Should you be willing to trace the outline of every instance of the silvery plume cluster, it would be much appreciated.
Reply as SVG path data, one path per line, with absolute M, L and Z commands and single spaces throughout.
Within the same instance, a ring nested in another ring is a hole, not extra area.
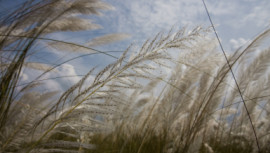
M 216 152 L 220 153 L 239 152 L 247 153 L 256 152 L 270 152 L 269 122 L 270 116 L 269 95 L 270 97 L 269 66 L 270 51 L 267 43 L 270 30 L 266 30 L 244 46 L 231 53 L 228 57 L 228 61 L 234 72 L 243 97 L 245 101 L 241 100 L 239 92 L 231 76 L 230 68 L 217 47 L 214 38 L 209 37 L 210 28 L 192 28 L 173 29 L 166 33 L 160 33 L 148 40 L 140 47 L 129 46 L 120 57 L 92 48 L 125 39 L 129 35 L 114 33 L 94 38 L 83 44 L 46 37 L 56 32 L 95 30 L 102 27 L 84 16 L 100 15 L 102 11 L 106 10 L 110 11 L 114 8 L 108 4 L 98 0 L 48 0 L 40 1 L 28 0 L 0 17 L 0 45 L 1 53 L 0 67 L 1 71 L 0 110 L 0 152 L 56 152 L 64 152 L 71 153 L 76 152 L 103 153 L 107 152 L 136 153 L 173 153 L 200 152 L 207 153 Z M 53 65 L 30 61 L 29 58 L 38 52 L 41 44 L 55 51 L 66 52 L 75 52 L 81 55 L 93 53 L 116 59 L 102 69 L 94 68 L 90 69 L 87 74 L 63 93 L 57 95 L 57 91 L 40 92 L 34 88 L 42 88 L 42 84 L 39 80 L 47 73 L 57 73 L 57 69 L 61 64 Z M 19 87 L 22 75 L 25 69 L 42 71 L 43 73 L 30 82 Z M 247 113 L 252 117 L 250 122 Z M 247 110 L 242 106 L 246 104 Z

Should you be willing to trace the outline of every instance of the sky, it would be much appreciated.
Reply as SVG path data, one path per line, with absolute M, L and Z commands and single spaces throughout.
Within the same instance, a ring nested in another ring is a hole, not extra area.
M 210 27 L 210 22 L 209 21 L 201 0 L 103 0 L 114 7 L 114 10 L 104 11 L 102 16 L 94 16 L 90 17 L 95 23 L 99 24 L 104 28 L 88 32 L 79 32 L 75 34 L 67 33 L 58 33 L 51 35 L 52 38 L 63 40 L 78 42 L 83 42 L 91 38 L 106 34 L 115 33 L 125 33 L 130 35 L 129 38 L 121 42 L 97 48 L 105 51 L 108 50 L 125 50 L 131 43 L 136 44 L 139 46 L 148 38 L 152 38 L 159 32 L 168 32 L 173 26 L 176 30 L 186 26 L 191 28 L 199 25 L 205 27 Z M 226 52 L 232 52 L 237 48 L 246 43 L 247 41 L 252 39 L 266 28 L 270 23 L 270 4 L 269 0 L 205 0 L 212 19 Z M 95 55 L 75 60 L 70 63 L 67 63 L 58 68 L 60 74 L 68 73 L 68 75 L 73 75 L 84 74 L 91 68 L 96 65 L 103 64 L 114 60 L 107 57 Z M 42 57 L 57 57 L 52 59 L 51 63 L 55 63 L 69 59 L 79 55 L 77 54 L 71 54 L 67 55 L 63 53 L 57 53 L 53 52 L 40 53 L 35 57 L 42 61 Z M 80 77 L 67 78 L 66 83 L 53 80 L 48 85 L 57 89 L 67 83 L 71 84 L 79 80 Z M 3 9 L 12 6 L 9 1 L 6 6 L 1 1 L 0 9 Z M 29 80 L 30 75 L 24 74 L 24 81 Z M 44 77 L 54 77 L 54 75 L 48 75 Z M 48 63 L 48 59 L 43 61 Z M 21 0 L 15 0 L 18 2 Z
M 132 41 L 136 40 L 137 42 L 143 41 L 161 31 L 168 31 L 173 26 L 180 28 L 184 26 L 193 27 L 200 25 L 206 27 L 211 26 L 201 0 L 126 0 L 105 0 L 114 6 L 116 10 L 105 14 L 105 18 L 100 18 L 100 22 L 104 25 L 106 29 L 111 29 L 112 31 L 128 33 L 132 35 Z M 223 44 L 228 51 L 236 48 L 246 41 L 253 38 L 267 26 L 270 24 L 270 4 L 268 0 L 205 0 L 207 6 L 211 17 L 218 32 Z

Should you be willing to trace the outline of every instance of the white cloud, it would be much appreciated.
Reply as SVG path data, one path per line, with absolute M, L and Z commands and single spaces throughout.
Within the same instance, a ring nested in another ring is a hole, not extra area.
M 21 81 L 27 81 L 29 78 L 27 74 L 23 73 L 20 74 Z
M 144 32 L 150 32 L 155 31 L 155 29 L 163 30 L 164 29 L 168 30 L 169 29 L 174 25 L 182 25 L 193 24 L 191 23 L 197 22 L 197 16 L 201 14 L 203 10 L 199 7 L 198 3 L 193 0 L 186 1 L 170 0 L 150 0 L 146 2 L 144 1 L 131 1 L 130 15 L 133 20 L 134 20 L 134 24 L 138 27 L 141 27 Z
M 244 17 L 241 21 L 243 24 L 248 22 L 252 22 L 256 24 L 256 26 L 260 27 L 264 27 L 268 25 L 269 25 L 270 18 L 269 13 L 270 13 L 269 8 L 270 10 L 270 4 L 265 2 L 253 8 L 250 13 L 245 16 Z
M 58 91 L 62 92 L 66 90 L 71 86 L 78 82 L 81 78 L 80 76 L 77 76 L 77 74 L 75 70 L 75 67 L 69 64 L 64 64 L 57 68 L 58 71 L 56 72 L 51 72 L 47 73 L 40 78 L 39 78 L 41 84 L 43 85 L 39 88 L 37 88 L 37 90 Z M 19 84 L 23 84 L 28 83 L 34 80 L 37 76 L 41 74 L 41 72 L 36 70 L 28 69 L 26 69 L 21 75 L 21 79 Z
M 59 74 L 65 75 L 68 76 L 74 76 L 78 75 L 77 74 L 75 70 L 75 67 L 72 65 L 68 64 L 64 64 L 62 65 L 58 68 Z M 70 83 L 73 84 L 79 81 L 80 79 L 81 78 L 77 76 L 78 77 L 73 77 L 65 79 Z
M 202 2 L 197 0 L 135 0 L 131 1 L 123 0 L 104 0 L 116 7 L 116 10 L 107 12 L 101 18 L 98 23 L 105 28 L 101 32 L 109 33 L 120 32 L 131 34 L 133 36 L 131 41 L 141 43 L 148 38 L 153 38 L 156 33 L 162 31 L 168 31 L 173 25 L 177 29 L 185 26 L 210 25 Z M 215 25 L 219 24 L 220 26 L 216 27 L 222 40 L 223 45 L 227 46 L 231 45 L 234 49 L 239 47 L 245 43 L 247 39 L 259 32 L 258 29 L 253 29 L 252 25 L 263 26 L 269 22 L 270 16 L 270 3 L 265 1 L 245 0 L 231 0 L 225 1 L 205 0 Z M 73 75 L 81 74 L 88 69 L 83 59 L 78 59 L 77 63 L 65 64 L 58 68 L 60 72 L 57 74 L 47 74 L 45 78 L 49 78 L 58 76 Z M 61 79 L 47 81 L 45 85 L 49 88 L 58 88 L 63 89 L 77 82 L 81 77 L 70 77 Z M 93 31 L 93 35 L 86 38 L 79 37 L 77 38 L 73 35 L 69 35 L 69 37 L 62 33 L 56 33 L 50 36 L 56 39 L 71 41 L 78 43 L 86 42 L 86 40 L 96 36 Z M 55 56 L 64 56 L 60 61 L 65 61 L 65 52 L 53 52 Z M 95 65 L 98 60 L 89 60 L 88 65 Z M 28 76 L 23 76 L 23 80 L 29 80 L 33 77 Z M 239 38 L 237 39 L 230 39 L 232 38 Z
M 230 39 L 230 43 L 232 47 L 233 51 L 234 50 L 240 47 L 245 44 L 248 40 L 247 40 L 243 38 L 239 38 L 237 39 Z
M 237 6 L 237 2 L 235 1 L 230 0 L 224 1 L 212 1 L 214 0 L 207 2 L 206 0 L 205 2 L 209 11 L 211 15 L 220 16 L 226 16 L 234 14 L 234 16 L 236 12 L 235 11 L 237 8 L 239 11 L 239 6 Z M 203 7 L 202 2 L 200 7 Z M 204 11 L 203 13 L 205 13 Z
M 60 76 L 64 76 L 61 78 L 56 80 L 52 80 L 54 84 L 58 84 L 60 88 L 60 90 L 65 91 L 65 90 L 79 81 L 81 77 L 77 76 L 77 74 L 74 66 L 69 64 L 64 64 L 57 68 L 58 72 L 59 71 L 56 75 L 56 73 L 49 73 L 43 77 L 46 78 L 54 78 Z M 51 88 L 49 84 L 49 87 L 47 84 L 47 88 Z
M 21 75 L 21 79 L 19 83 L 18 84 L 17 91 L 19 91 L 29 83 L 33 81 L 33 83 L 42 83 L 39 86 L 35 87 L 35 90 L 43 92 L 41 91 L 63 91 L 62 87 L 61 86 L 56 80 L 50 79 L 51 77 L 49 74 L 45 75 L 47 76 L 38 80 L 45 80 L 43 81 L 39 81 L 37 82 L 34 80 L 37 76 L 38 75 L 36 70 L 25 70 Z M 50 80 L 47 80 L 48 78 Z
M 161 31 L 167 31 L 174 26 L 177 28 L 180 28 L 187 25 L 195 26 L 203 22 L 203 8 L 201 4 L 196 0 L 190 0 L 186 1 L 182 0 L 142 0 L 130 1 L 118 0 L 111 2 L 108 0 L 108 2 L 115 6 L 116 10 L 107 14 L 106 22 L 110 23 L 108 28 L 115 29 L 119 32 L 125 32 L 130 34 L 135 37 L 133 37 L 133 41 L 141 41 L 154 36 L 156 34 Z
M 116 29 L 117 32 L 125 32 L 132 35 L 132 41 L 141 43 L 148 38 L 153 38 L 155 34 L 161 31 L 168 31 L 173 25 L 177 29 L 187 25 L 190 27 L 200 25 L 209 26 L 210 24 L 202 2 L 197 0 L 137 0 L 133 1 L 117 0 L 113 1 L 107 0 L 111 4 L 116 7 L 116 10 L 107 14 L 106 21 L 103 23 L 109 22 L 108 27 L 106 28 Z M 224 46 L 229 46 L 229 40 L 232 38 L 244 37 L 245 39 L 253 37 L 257 33 L 261 31 L 262 26 L 268 23 L 270 18 L 270 3 L 265 1 L 241 0 L 236 1 L 234 0 L 221 1 L 211 0 L 205 0 L 212 19 L 215 25 L 219 24 L 221 26 L 216 28 L 220 34 L 220 38 L 224 40 Z M 260 26 L 260 28 L 256 28 L 256 26 Z
M 70 64 L 64 64 L 57 68 L 58 72 L 59 73 L 49 73 L 43 77 L 46 78 L 50 78 L 59 77 L 63 76 L 63 77 L 56 80 L 49 80 L 47 85 L 47 80 L 46 83 L 46 88 L 50 89 L 51 87 L 55 88 L 53 91 L 56 89 L 60 90 L 61 91 L 65 91 L 70 87 L 78 82 L 79 82 L 82 77 L 83 76 L 78 76 L 78 74 L 76 70 L 76 67 Z M 89 86 L 92 81 L 94 80 L 94 76 L 90 75 L 83 85 L 82 89 L 83 89 Z

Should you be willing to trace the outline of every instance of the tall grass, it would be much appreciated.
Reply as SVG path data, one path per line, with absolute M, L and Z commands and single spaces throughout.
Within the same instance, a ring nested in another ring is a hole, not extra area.
M 83 45 L 59 40 L 49 39 L 47 35 L 55 32 L 64 31 L 92 30 L 100 27 L 82 17 L 86 15 L 98 15 L 101 10 L 112 8 L 108 4 L 95 0 L 90 1 L 82 0 L 67 0 L 49 1 L 27 1 L 21 6 L 1 18 L 0 36 L 1 60 L 0 121 L 0 140 L 1 152 L 77 152 L 104 153 L 108 152 L 135 153 L 164 152 L 168 153 L 197 152 L 217 152 L 225 153 L 244 152 L 258 152 L 252 129 L 238 91 L 230 75 L 230 70 L 223 56 L 217 51 L 216 44 L 208 35 L 210 30 L 198 27 L 191 30 L 186 28 L 178 30 L 173 29 L 167 33 L 159 33 L 152 39 L 147 40 L 139 49 L 132 46 L 126 49 L 120 57 L 91 48 L 92 47 L 124 39 L 127 35 L 121 34 L 111 34 L 96 38 Z M 270 31 L 268 28 L 248 44 L 237 50 L 227 58 L 234 71 L 257 134 L 261 152 L 270 152 L 269 121 L 270 117 L 269 94 L 269 65 L 270 49 L 265 46 Z M 114 62 L 108 65 L 102 70 L 92 69 L 79 81 L 60 95 L 55 91 L 43 93 L 34 90 L 37 86 L 41 86 L 39 80 L 45 73 L 54 73 L 54 69 L 61 64 L 55 66 L 38 63 L 32 63 L 27 59 L 35 53 L 35 48 L 40 46 L 41 41 L 48 46 L 64 51 L 97 53 L 115 58 Z M 42 70 L 42 74 L 22 88 L 18 88 L 23 70 L 28 68 Z M 179 52 L 179 58 L 171 57 L 171 52 Z

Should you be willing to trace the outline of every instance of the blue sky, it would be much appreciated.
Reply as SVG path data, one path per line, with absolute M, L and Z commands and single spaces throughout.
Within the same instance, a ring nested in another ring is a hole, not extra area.
M 185 26 L 192 27 L 199 25 L 206 27 L 210 26 L 210 24 L 205 11 L 201 0 L 103 0 L 114 7 L 114 10 L 104 11 L 102 16 L 94 16 L 90 17 L 95 23 L 100 24 L 103 28 L 99 30 L 84 32 L 79 32 L 75 34 L 67 33 L 57 33 L 50 36 L 61 40 L 73 41 L 79 43 L 98 36 L 111 33 L 128 33 L 131 37 L 121 42 L 101 47 L 98 49 L 107 50 L 123 50 L 128 47 L 129 44 L 133 43 L 139 45 L 149 38 L 151 38 L 160 31 L 167 32 L 173 25 L 177 30 Z M 270 24 L 270 2 L 267 0 L 205 0 L 211 16 L 226 51 L 228 52 L 232 51 L 253 38 Z M 67 64 L 66 64 L 59 68 L 60 74 L 68 73 L 68 75 L 85 74 L 87 70 L 96 65 L 103 64 L 114 60 L 107 57 L 97 55 L 79 59 Z M 79 54 L 75 54 L 55 53 L 54 51 L 37 55 L 41 61 L 41 57 L 52 59 L 51 63 L 55 63 L 66 60 Z M 4 2 L 10 7 L 13 4 L 8 1 L 1 1 L 0 9 L 4 9 L 8 7 Z M 78 81 L 79 77 L 69 78 L 68 82 L 71 83 Z M 55 85 L 55 88 L 60 88 L 62 85 Z M 32 77 L 25 76 L 26 80 Z M 54 77 L 48 74 L 46 77 Z M 58 84 L 55 80 L 52 84 Z
M 192 27 L 199 25 L 206 27 L 210 26 L 210 24 L 205 11 L 201 0 L 124 0 L 103 0 L 115 7 L 115 10 L 104 12 L 103 16 L 91 17 L 95 22 L 103 26 L 103 29 L 93 31 L 88 34 L 82 33 L 71 39 L 79 42 L 101 35 L 111 33 L 126 33 L 131 35 L 131 38 L 120 43 L 115 44 L 102 48 L 105 50 L 124 50 L 129 44 L 134 43 L 139 45 L 147 39 L 152 37 L 161 31 L 165 32 L 174 26 L 177 30 L 185 26 Z M 270 24 L 270 3 L 266 0 L 206 0 L 209 11 L 226 51 L 232 51 L 248 40 L 253 38 Z M 59 35 L 59 39 L 64 39 L 60 37 L 68 37 L 65 35 L 63 36 Z
M 139 45 L 143 43 L 146 39 L 154 37 L 159 32 L 168 32 L 174 25 L 175 29 L 179 29 L 185 26 L 192 28 L 198 25 L 209 28 L 210 24 L 201 0 L 103 0 L 111 5 L 116 9 L 104 12 L 103 16 L 89 17 L 104 28 L 87 33 L 83 32 L 77 34 L 76 36 L 72 34 L 59 34 L 52 36 L 61 39 L 67 39 L 71 41 L 80 42 L 102 35 L 112 33 L 128 33 L 131 37 L 124 41 L 101 47 L 98 49 L 107 50 L 125 50 L 131 43 Z M 266 0 L 205 0 L 209 10 L 210 14 L 215 25 L 223 45 L 226 51 L 229 52 L 234 50 L 253 38 L 267 27 L 270 23 L 270 3 Z M 107 57 L 102 57 L 108 60 Z
M 168 31 L 172 26 L 179 27 L 188 26 L 193 27 L 197 25 L 201 25 L 206 27 L 210 25 L 201 0 L 132 0 L 105 0 L 115 7 L 115 11 L 107 12 L 104 17 L 100 18 L 99 22 L 107 29 L 118 32 L 125 32 L 132 35 L 132 41 L 136 41 L 140 42 L 150 37 L 161 31 Z M 222 40 L 223 45 L 225 46 L 226 50 L 230 50 L 238 46 L 243 42 L 249 39 L 251 39 L 265 28 L 270 22 L 270 3 L 266 0 L 205 0 L 206 3 L 213 21 Z

